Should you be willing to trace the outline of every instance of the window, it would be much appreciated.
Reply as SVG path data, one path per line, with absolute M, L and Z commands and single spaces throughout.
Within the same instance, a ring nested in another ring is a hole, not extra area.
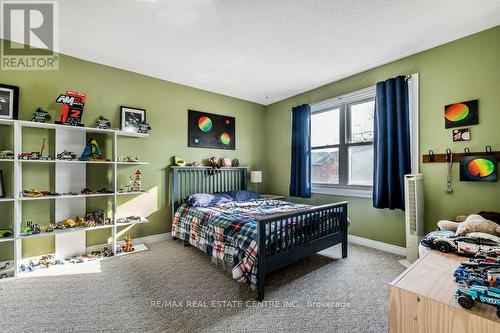
M 373 87 L 356 92 L 317 103 L 311 105 L 312 112 L 311 123 L 311 143 L 312 147 L 311 162 L 313 192 L 344 195 L 370 196 L 373 182 L 373 142 L 375 91 Z

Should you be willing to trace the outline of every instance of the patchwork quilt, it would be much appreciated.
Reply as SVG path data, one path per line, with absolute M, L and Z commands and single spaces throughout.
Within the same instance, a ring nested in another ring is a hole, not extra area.
M 233 278 L 242 283 L 249 282 L 252 288 L 256 288 L 257 276 L 257 225 L 256 218 L 269 215 L 305 209 L 312 206 L 277 200 L 258 199 L 247 201 L 235 201 L 207 207 L 194 207 L 187 205 L 181 205 L 175 214 L 172 227 L 172 236 L 188 242 L 208 255 L 221 260 L 225 263 L 231 265 Z

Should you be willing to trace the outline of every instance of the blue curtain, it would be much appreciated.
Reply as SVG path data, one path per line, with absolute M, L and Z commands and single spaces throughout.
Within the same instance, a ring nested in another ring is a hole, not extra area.
M 411 158 L 409 112 L 408 91 L 408 86 L 404 76 L 400 76 L 376 84 L 376 99 L 374 133 L 374 171 L 373 204 L 375 208 L 404 209 L 404 175 L 411 172 Z
M 311 112 L 310 105 L 306 104 L 292 108 L 292 132 L 291 163 L 290 196 L 309 198 L 311 197 Z

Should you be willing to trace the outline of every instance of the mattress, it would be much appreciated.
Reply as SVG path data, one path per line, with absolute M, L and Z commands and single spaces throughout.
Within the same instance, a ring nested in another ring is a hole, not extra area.
M 256 218 L 264 216 L 301 210 L 311 207 L 307 205 L 278 200 L 259 199 L 247 201 L 234 201 L 207 207 L 194 207 L 187 205 L 181 205 L 175 213 L 172 228 L 172 236 L 188 242 L 216 260 L 223 267 L 232 267 L 232 277 L 240 283 L 250 283 L 252 288 L 256 288 L 257 274 L 257 225 Z

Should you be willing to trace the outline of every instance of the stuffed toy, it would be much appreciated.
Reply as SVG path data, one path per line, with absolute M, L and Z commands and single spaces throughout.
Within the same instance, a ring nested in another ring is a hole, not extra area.
M 438 227 L 442 230 L 446 230 L 455 231 L 455 235 L 465 235 L 474 232 L 480 232 L 490 234 L 496 236 L 500 236 L 500 225 L 499 225 L 492 221 L 488 220 L 477 214 L 473 214 L 463 219 L 463 216 L 456 217 L 459 222 L 455 222 L 446 220 L 442 220 L 438 222 Z

